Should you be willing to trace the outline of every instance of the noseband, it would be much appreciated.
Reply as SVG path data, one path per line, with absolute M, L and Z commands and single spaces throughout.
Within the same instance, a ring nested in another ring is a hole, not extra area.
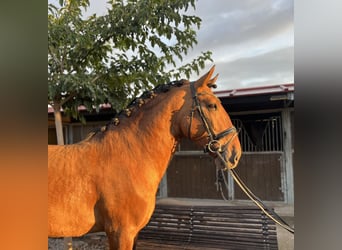
M 202 108 L 199 101 L 198 96 L 198 95 L 205 94 L 210 94 L 208 93 L 197 93 L 195 88 L 194 86 L 194 82 L 191 82 L 190 85 L 191 93 L 193 101 L 192 108 L 190 116 L 190 122 L 188 134 L 189 139 L 191 139 L 191 130 L 192 122 L 195 110 L 197 110 L 198 111 L 205 128 L 208 134 L 209 141 L 205 146 L 204 151 L 206 152 L 210 151 L 208 152 L 216 153 L 225 151 L 232 140 L 238 133 L 235 127 L 233 126 L 217 134 L 216 135 L 212 128 L 208 122 L 208 120 L 205 116 Z M 221 139 L 230 134 L 235 132 L 235 136 L 234 134 L 227 143 L 222 147 L 219 141 Z

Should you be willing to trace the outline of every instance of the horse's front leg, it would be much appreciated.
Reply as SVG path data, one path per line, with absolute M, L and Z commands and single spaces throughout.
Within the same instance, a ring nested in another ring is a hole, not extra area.
M 138 234 L 137 234 L 134 239 L 133 246 L 133 250 L 136 250 L 137 246 L 138 238 Z
M 132 233 L 130 233 L 126 230 L 118 230 L 118 232 L 106 232 L 108 239 L 109 245 L 109 249 L 112 250 L 130 250 L 134 249 L 135 237 L 136 235 Z

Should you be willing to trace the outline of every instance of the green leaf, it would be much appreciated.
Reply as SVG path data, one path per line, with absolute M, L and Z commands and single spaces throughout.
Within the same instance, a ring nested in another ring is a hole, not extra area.
M 182 0 L 172 1 L 150 0 L 108 1 L 108 12 L 102 16 L 93 15 L 89 17 L 83 16 L 83 10 L 89 6 L 89 0 L 59 0 L 60 7 L 49 3 L 48 12 L 48 102 L 63 101 L 63 108 L 82 121 L 85 119 L 78 112 L 78 107 L 82 102 L 90 110 L 93 105 L 108 101 L 116 109 L 123 108 L 132 96 L 157 84 L 180 78 L 182 74 L 189 78 L 193 72 L 198 73 L 200 68 L 204 67 L 206 61 L 211 61 L 211 52 L 204 52 L 185 65 L 181 61 L 192 59 L 186 57 L 190 49 L 197 44 L 196 31 L 200 28 L 201 18 L 193 15 L 187 15 L 187 11 L 195 7 L 196 0 Z

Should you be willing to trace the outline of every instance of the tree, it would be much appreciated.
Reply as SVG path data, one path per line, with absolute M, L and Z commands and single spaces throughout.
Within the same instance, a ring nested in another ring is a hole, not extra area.
M 59 6 L 49 3 L 48 8 L 48 102 L 54 109 L 55 120 L 58 144 L 64 144 L 63 137 L 61 116 L 60 109 L 78 119 L 83 119 L 78 112 L 78 107 L 83 104 L 89 111 L 103 103 L 110 103 L 114 109 L 118 111 L 128 103 L 132 97 L 136 95 L 142 90 L 148 89 L 158 84 L 167 82 L 171 79 L 179 79 L 182 74 L 189 78 L 190 74 L 194 71 L 198 73 L 200 68 L 204 68 L 205 61 L 211 60 L 211 51 L 203 52 L 189 63 L 178 66 L 190 48 L 197 44 L 195 28 L 200 29 L 201 19 L 193 15 L 185 15 L 189 7 L 195 8 L 195 0 L 131 0 L 111 1 L 107 13 L 102 16 L 93 15 L 85 17 L 84 12 L 89 6 L 89 0 L 59 0 Z

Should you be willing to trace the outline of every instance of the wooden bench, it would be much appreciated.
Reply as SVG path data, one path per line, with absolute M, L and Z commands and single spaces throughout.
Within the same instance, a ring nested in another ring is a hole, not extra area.
M 262 211 L 255 207 L 245 206 L 195 206 L 163 205 L 157 205 L 148 225 L 139 233 L 138 241 L 143 241 L 147 250 L 146 242 L 151 242 L 151 244 L 170 245 L 174 245 L 173 249 L 190 249 L 197 246 L 220 249 L 278 249 L 276 230 L 275 223 L 266 216 Z

